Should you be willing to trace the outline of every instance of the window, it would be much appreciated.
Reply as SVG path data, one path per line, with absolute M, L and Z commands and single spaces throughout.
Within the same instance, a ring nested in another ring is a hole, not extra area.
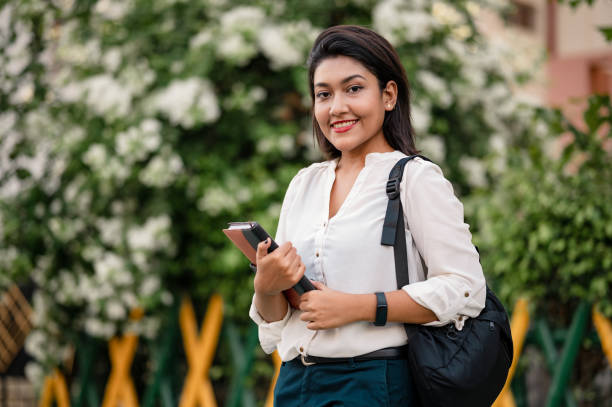
M 512 6 L 512 10 L 508 16 L 508 22 L 512 25 L 531 31 L 535 31 L 535 8 L 531 5 L 523 3 L 518 1 L 512 0 L 511 2 Z

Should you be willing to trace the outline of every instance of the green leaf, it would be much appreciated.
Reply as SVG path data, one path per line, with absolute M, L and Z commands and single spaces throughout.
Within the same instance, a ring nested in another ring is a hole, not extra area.
M 600 32 L 602 32 L 607 42 L 612 42 L 612 26 L 608 26 L 606 27 L 600 27 L 598 28 Z

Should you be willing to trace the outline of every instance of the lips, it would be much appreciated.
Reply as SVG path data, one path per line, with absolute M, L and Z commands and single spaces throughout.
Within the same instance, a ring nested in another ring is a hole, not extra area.
M 342 133 L 347 131 L 351 129 L 358 121 L 358 119 L 355 119 L 351 120 L 347 120 L 337 121 L 331 124 L 331 126 L 332 130 L 338 133 Z

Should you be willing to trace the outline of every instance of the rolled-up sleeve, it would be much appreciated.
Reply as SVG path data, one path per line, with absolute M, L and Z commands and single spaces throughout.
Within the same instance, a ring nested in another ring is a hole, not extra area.
M 478 254 L 472 242 L 469 227 L 464 221 L 463 206 L 454 194 L 452 186 L 445 178 L 437 165 L 419 160 L 407 166 L 404 177 L 406 184 L 401 195 L 406 214 L 406 219 L 415 244 L 427 267 L 427 280 L 413 283 L 403 287 L 413 300 L 435 313 L 439 320 L 430 325 L 442 325 L 453 321 L 460 330 L 466 317 L 477 317 L 484 307 L 486 296 L 486 284 Z
M 264 351 L 269 354 L 273 352 L 280 341 L 283 328 L 285 327 L 291 315 L 292 310 L 289 304 L 285 316 L 279 321 L 268 322 L 263 319 L 256 308 L 255 301 L 255 294 L 253 297 L 249 313 L 249 317 L 258 325 L 258 333 L 261 346 Z M 295 197 L 296 184 L 300 182 L 302 170 L 291 181 L 284 198 L 281 209 L 275 240 L 279 245 L 283 243 L 289 239 L 288 234 L 287 219 Z
M 280 342 L 282 331 L 290 317 L 291 313 L 291 307 L 288 305 L 286 314 L 285 314 L 284 318 L 278 321 L 270 322 L 266 322 L 257 311 L 254 301 L 253 301 L 250 308 L 249 315 L 252 320 L 258 325 L 258 333 L 261 346 L 265 353 L 269 354 L 274 352 L 278 343 Z

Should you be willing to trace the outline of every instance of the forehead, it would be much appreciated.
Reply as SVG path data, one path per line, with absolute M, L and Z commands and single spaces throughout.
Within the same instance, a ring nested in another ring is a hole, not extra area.
M 323 82 L 329 84 L 333 84 L 353 75 L 359 74 L 366 78 L 366 80 L 376 80 L 376 77 L 360 62 L 353 58 L 345 56 L 333 56 L 325 59 L 319 64 L 314 73 L 314 84 Z

